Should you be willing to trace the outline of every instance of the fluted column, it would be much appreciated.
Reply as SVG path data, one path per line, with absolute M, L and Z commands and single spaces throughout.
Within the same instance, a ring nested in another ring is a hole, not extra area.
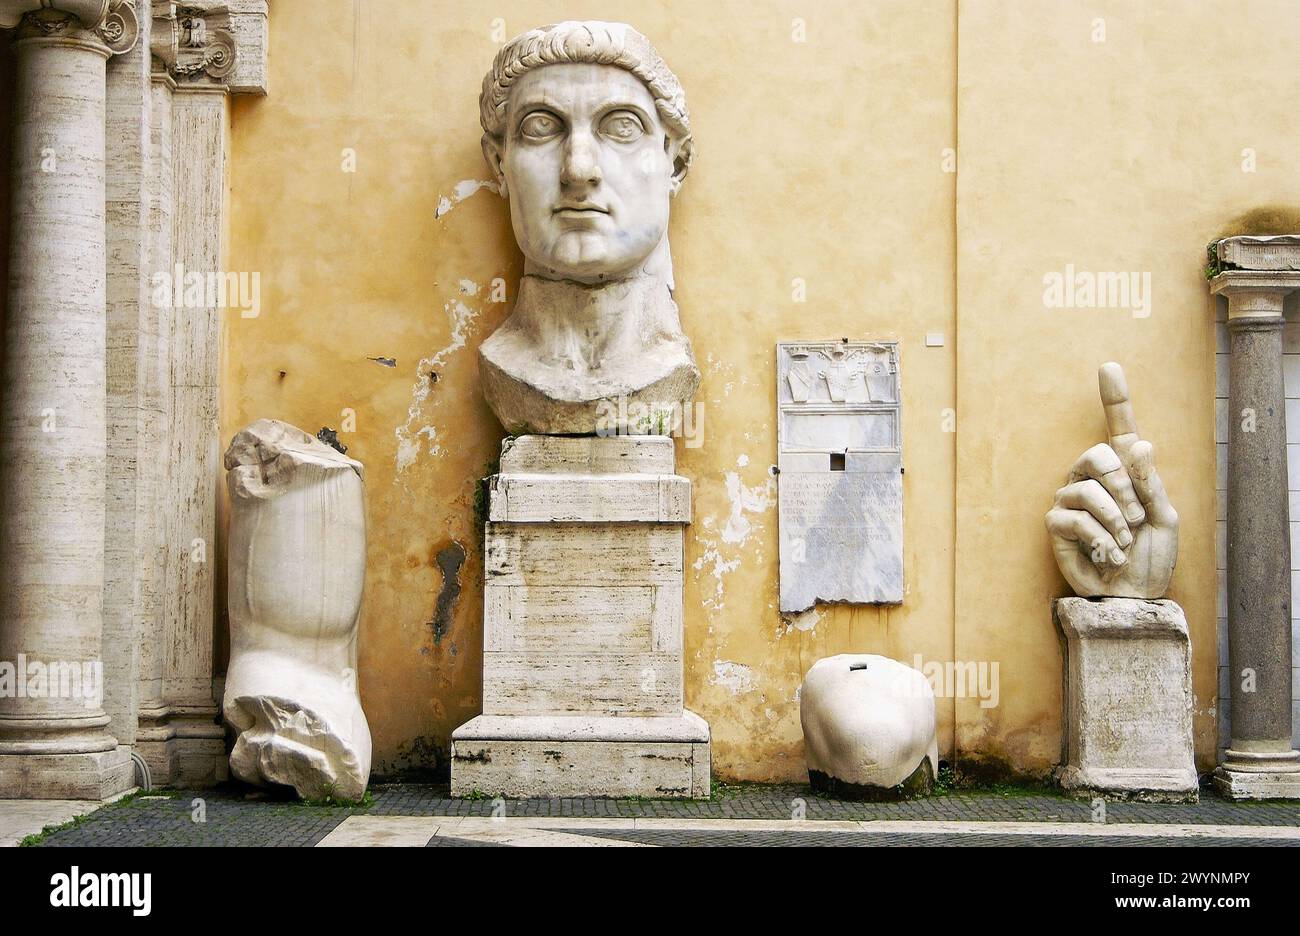
M 1231 697 L 1231 740 L 1214 778 L 1220 791 L 1232 798 L 1300 797 L 1300 754 L 1292 747 L 1292 612 L 1286 409 L 1283 375 L 1283 303 L 1286 295 L 1300 287 L 1300 272 L 1276 268 L 1257 270 L 1239 268 L 1253 256 L 1248 252 L 1213 279 L 1212 292 L 1227 297 L 1230 352 L 1227 528 L 1229 681 Z
M 103 702 L 103 613 L 106 446 L 106 388 L 105 65 L 111 55 L 129 50 L 136 40 L 135 8 L 122 0 L 69 0 L 67 11 L 45 7 L 24 13 L 16 31 L 16 73 L 13 112 L 11 249 L 4 347 L 4 379 L 0 421 L 0 557 L 7 579 L 0 591 L 0 690 L 7 675 L 10 691 L 0 691 L 0 797 L 103 798 L 134 785 L 129 753 L 108 731 Z M 16 4 L 7 3 L 0 13 L 8 16 Z

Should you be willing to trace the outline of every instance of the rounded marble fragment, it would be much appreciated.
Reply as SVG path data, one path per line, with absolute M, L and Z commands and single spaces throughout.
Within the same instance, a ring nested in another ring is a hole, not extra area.
M 874 799 L 902 798 L 929 793 L 938 770 L 934 693 L 926 677 L 915 669 L 883 656 L 866 654 L 843 654 L 819 660 L 807 673 L 800 691 L 800 712 L 810 781 L 814 788 L 849 798 Z

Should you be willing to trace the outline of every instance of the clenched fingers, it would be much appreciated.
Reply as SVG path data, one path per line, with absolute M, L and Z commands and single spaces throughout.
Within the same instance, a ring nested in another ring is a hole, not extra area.
M 1056 492 L 1056 506 L 1068 509 L 1085 511 L 1102 524 L 1122 549 L 1127 549 L 1133 541 L 1133 536 L 1120 508 L 1112 496 L 1099 481 L 1089 478 L 1069 484 Z
M 1045 519 L 1049 533 L 1064 540 L 1077 543 L 1096 565 L 1118 568 L 1127 562 L 1127 556 L 1104 526 L 1085 510 L 1074 510 L 1057 507 L 1048 512 Z
M 1140 525 L 1146 518 L 1146 512 L 1134 488 L 1128 472 L 1112 447 L 1106 443 L 1100 443 L 1084 452 L 1071 468 L 1068 481 L 1071 483 L 1090 478 L 1099 482 L 1111 496 L 1122 512 L 1125 519 L 1130 526 Z

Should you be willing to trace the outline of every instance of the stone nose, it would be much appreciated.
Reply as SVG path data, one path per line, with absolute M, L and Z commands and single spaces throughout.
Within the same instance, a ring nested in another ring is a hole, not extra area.
M 561 184 L 567 189 L 580 189 L 594 187 L 600 184 L 603 177 L 596 155 L 594 142 L 588 133 L 574 132 L 569 138 L 566 144 L 561 174 Z

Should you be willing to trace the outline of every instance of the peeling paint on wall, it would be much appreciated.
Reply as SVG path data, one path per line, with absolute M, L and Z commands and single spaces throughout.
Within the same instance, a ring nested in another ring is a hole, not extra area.
M 776 480 L 770 477 L 764 484 L 752 487 L 744 487 L 737 472 L 728 472 L 725 479 L 727 494 L 731 509 L 727 522 L 721 534 L 723 542 L 740 546 L 744 544 L 752 528 L 750 521 L 744 517 L 745 512 L 758 513 L 768 510 L 776 505 Z
M 702 371 L 711 378 L 709 382 L 714 387 L 720 386 L 722 390 L 722 398 L 730 397 L 735 387 L 754 387 L 758 385 L 748 373 L 742 373 L 739 380 L 735 379 L 735 366 L 731 363 L 722 360 L 709 351 L 703 362 Z M 711 398 L 711 403 L 720 404 L 722 400 L 716 395 Z
M 440 196 L 435 213 L 435 219 L 440 219 L 450 212 L 456 205 L 480 191 L 484 189 L 499 195 L 501 190 L 495 182 L 484 180 L 468 179 L 456 183 L 451 196 Z
M 715 579 L 715 593 L 713 597 L 704 598 L 703 605 L 707 608 L 717 610 L 723 607 L 724 591 L 723 580 L 724 576 L 739 567 L 741 559 L 725 560 L 716 548 L 709 545 L 693 565 L 694 570 L 700 571 L 711 565 L 709 572 Z
M 701 547 L 701 554 L 691 566 L 695 571 L 713 576 L 714 581 L 713 596 L 703 598 L 703 606 L 715 611 L 724 608 L 724 577 L 739 568 L 743 558 L 736 553 L 745 546 L 753 529 L 751 521 L 744 515 L 769 511 L 776 506 L 776 480 L 770 477 L 762 484 L 750 487 L 743 485 L 738 472 L 726 472 L 725 487 L 729 505 L 729 513 L 723 528 L 718 530 L 716 516 L 707 514 L 693 530 L 696 541 Z M 762 550 L 754 550 L 751 557 L 756 561 L 762 561 Z
M 450 343 L 430 357 L 423 358 L 416 367 L 416 377 L 405 424 L 395 429 L 397 440 L 396 468 L 399 475 L 416 461 L 420 454 L 423 437 L 429 441 L 428 455 L 435 457 L 442 452 L 437 440 L 437 429 L 430 421 L 432 412 L 426 412 L 426 403 L 436 379 L 430 379 L 430 374 L 445 363 L 447 359 L 465 347 L 471 325 L 479 313 L 478 309 L 471 309 L 459 300 L 450 300 L 443 306 L 451 321 Z M 434 409 L 438 406 L 436 398 L 427 409 Z M 479 289 L 475 283 L 475 293 Z
M 730 661 L 715 661 L 713 665 L 713 672 L 709 678 L 709 684 L 721 687 L 727 690 L 734 696 L 753 691 L 755 689 L 752 669 L 748 666 Z
M 792 630 L 803 632 L 814 632 L 817 625 L 822 619 L 820 612 L 814 607 L 799 613 L 783 617 L 784 626 L 784 633 L 788 633 Z

